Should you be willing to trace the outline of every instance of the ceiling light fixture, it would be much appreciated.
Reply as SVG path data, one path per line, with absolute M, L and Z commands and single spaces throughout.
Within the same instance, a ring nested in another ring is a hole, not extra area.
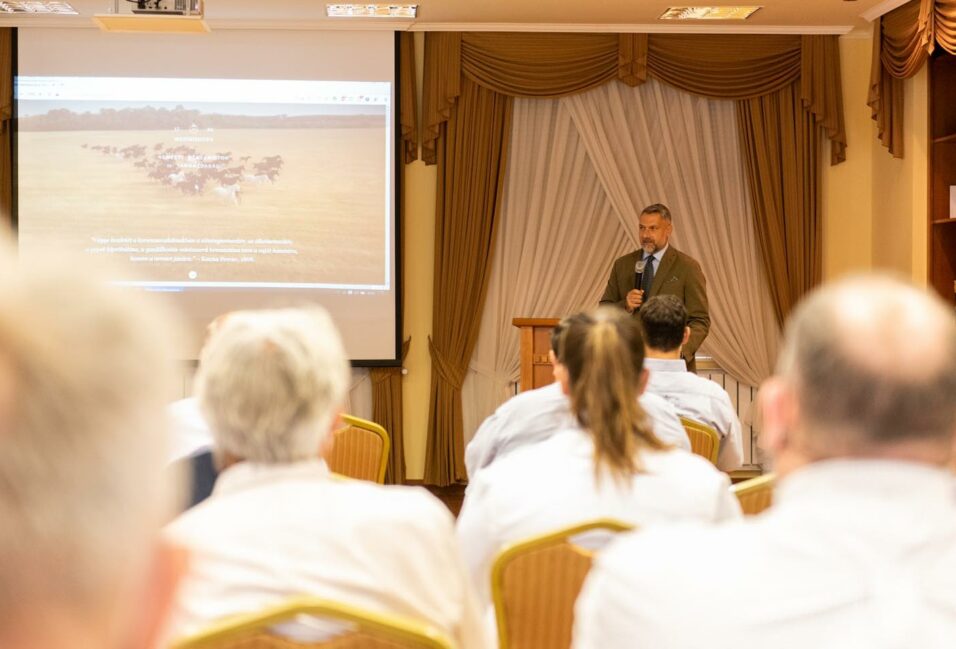
M 341 18 L 397 18 L 412 19 L 416 17 L 418 5 L 414 4 L 326 4 L 326 12 L 328 17 Z
M 8 13 L 60 14 L 77 15 L 78 13 L 69 3 L 59 1 L 37 0 L 35 1 L 0 1 L 0 11 Z
M 748 18 L 762 6 L 710 6 L 708 7 L 670 7 L 658 18 L 662 20 L 743 20 Z

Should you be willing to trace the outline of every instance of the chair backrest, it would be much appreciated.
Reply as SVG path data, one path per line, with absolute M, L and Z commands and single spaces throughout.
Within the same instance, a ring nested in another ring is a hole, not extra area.
M 342 415 L 345 426 L 335 432 L 335 443 L 331 452 L 325 459 L 331 471 L 352 478 L 383 484 L 390 450 L 390 439 L 384 428 L 372 422 L 349 415 Z
M 491 582 L 500 649 L 566 649 L 570 646 L 574 605 L 592 562 L 592 551 L 578 545 L 577 540 L 583 535 L 596 532 L 615 533 L 632 529 L 629 525 L 613 520 L 604 519 L 584 523 L 512 544 L 498 554 L 492 566 Z
M 300 597 L 257 613 L 232 617 L 196 635 L 174 642 L 169 649 L 415 649 L 452 649 L 454 643 L 442 633 L 428 624 L 402 616 L 372 612 L 338 602 L 306 597 Z M 327 639 L 303 641 L 287 638 L 271 632 L 276 625 L 298 620 L 304 617 L 334 623 L 335 634 Z
M 773 489 L 775 482 L 775 474 L 770 473 L 732 485 L 731 490 L 738 499 L 742 510 L 745 515 L 756 515 L 768 508 L 772 503 Z
M 705 458 L 715 465 L 717 464 L 720 441 L 720 436 L 714 428 L 697 421 L 684 417 L 680 417 L 681 422 L 690 440 L 692 452 Z

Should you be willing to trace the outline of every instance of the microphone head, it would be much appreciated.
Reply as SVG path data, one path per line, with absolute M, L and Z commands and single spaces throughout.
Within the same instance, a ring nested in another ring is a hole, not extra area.
M 646 265 L 646 259 L 638 259 L 635 264 L 635 273 L 643 273 Z

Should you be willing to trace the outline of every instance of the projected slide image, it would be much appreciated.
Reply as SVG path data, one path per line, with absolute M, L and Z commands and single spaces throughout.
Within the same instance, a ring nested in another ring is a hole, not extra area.
M 267 86 L 272 82 L 208 80 L 149 80 L 141 87 L 100 80 L 65 80 L 65 90 L 45 79 L 46 86 L 18 86 L 19 235 L 21 250 L 58 240 L 89 254 L 107 256 L 125 266 L 129 279 L 160 283 L 248 285 L 299 284 L 318 287 L 385 286 L 389 283 L 388 144 L 388 94 L 362 94 L 344 83 L 286 82 L 288 89 Z

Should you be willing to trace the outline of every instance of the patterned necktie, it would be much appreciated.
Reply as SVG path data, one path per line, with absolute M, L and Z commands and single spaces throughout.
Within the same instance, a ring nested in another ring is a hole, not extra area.
M 652 256 L 646 256 L 646 264 L 643 275 L 642 286 L 644 293 L 644 302 L 650 297 L 650 291 L 654 277 L 654 264 L 655 258 Z

